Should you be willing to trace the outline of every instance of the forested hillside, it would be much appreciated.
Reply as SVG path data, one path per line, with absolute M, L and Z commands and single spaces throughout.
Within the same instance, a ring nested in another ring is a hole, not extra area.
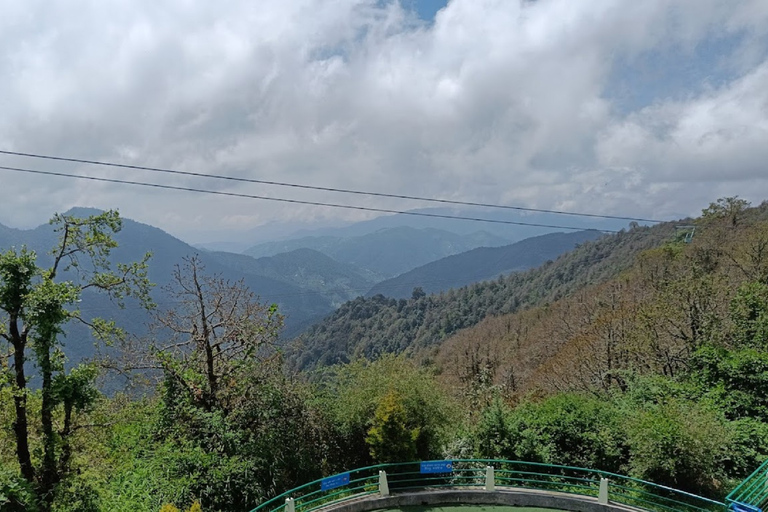
M 693 358 L 700 364 L 713 364 L 716 351 L 692 357 L 703 346 L 729 347 L 751 345 L 756 338 L 763 339 L 768 332 L 768 317 L 762 310 L 768 298 L 768 205 L 742 210 L 743 204 L 733 203 L 711 208 L 696 224 L 695 234 L 689 243 L 669 239 L 660 246 L 637 255 L 631 266 L 612 278 L 580 289 L 564 298 L 523 312 L 488 317 L 476 326 L 459 332 L 438 347 L 436 360 L 445 378 L 457 386 L 463 380 L 477 378 L 481 367 L 485 373 L 483 377 L 513 394 L 525 393 L 534 389 L 549 391 L 626 389 L 628 375 L 662 375 L 674 377 L 690 369 Z
M 461 287 L 477 282 L 494 279 L 500 275 L 534 268 L 575 248 L 578 244 L 601 237 L 602 232 L 592 230 L 563 233 L 555 233 L 528 238 L 516 243 L 499 247 L 482 247 L 440 259 L 376 284 L 366 295 L 369 296 L 382 295 L 393 298 L 409 298 L 414 288 L 419 287 L 428 294 Z
M 602 282 L 630 267 L 640 252 L 660 245 L 676 236 L 674 224 L 662 224 L 652 227 L 635 226 L 631 229 L 590 242 L 586 242 L 571 252 L 534 270 L 503 276 L 493 281 L 480 283 L 434 295 L 427 295 L 421 290 L 415 290 L 411 299 L 393 299 L 379 295 L 369 298 L 358 298 L 345 304 L 323 321 L 312 327 L 297 339 L 292 354 L 298 367 L 305 369 L 348 361 L 356 357 L 376 357 L 384 353 L 399 353 L 424 348 L 438 343 L 457 331 L 477 324 L 485 318 L 517 311 L 524 308 L 556 300 L 587 285 Z

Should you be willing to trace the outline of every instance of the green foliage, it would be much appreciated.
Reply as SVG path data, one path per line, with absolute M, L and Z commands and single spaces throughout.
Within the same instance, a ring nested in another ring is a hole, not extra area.
M 188 502 L 193 498 L 200 498 L 205 507 L 217 510 L 244 510 L 261 500 L 322 476 L 326 439 L 320 413 L 311 407 L 307 389 L 285 378 L 279 365 L 264 364 L 249 374 L 239 374 L 245 381 L 240 389 L 244 394 L 237 406 L 226 412 L 220 409 L 205 410 L 183 393 L 179 393 L 176 379 L 166 379 L 164 404 L 161 410 L 158 435 L 167 440 L 164 444 L 167 448 L 164 470 L 175 480 L 185 482 L 183 492 L 171 502 L 176 503 Z
M 732 342 L 738 346 L 745 346 L 758 347 L 764 349 L 768 348 L 768 284 L 757 282 L 746 282 L 738 288 L 736 295 L 731 302 L 730 313 L 733 326 Z
M 411 428 L 407 412 L 402 403 L 402 397 L 393 391 L 383 397 L 375 411 L 366 440 L 370 450 L 371 457 L 378 463 L 406 462 L 417 459 L 417 450 L 420 434 L 420 428 Z
M 37 495 L 40 508 L 50 510 L 58 494 L 63 502 L 73 504 L 65 495 L 76 481 L 65 481 L 71 472 L 72 445 L 70 440 L 75 419 L 72 415 L 86 409 L 97 396 L 93 383 L 96 373 L 93 368 L 81 367 L 68 374 L 63 366 L 66 358 L 59 336 L 68 320 L 75 319 L 91 324 L 75 309 L 83 291 L 91 287 L 103 291 L 119 303 L 124 295 L 133 295 L 149 306 L 148 292 L 150 285 L 146 277 L 146 256 L 142 262 L 128 265 L 117 265 L 114 273 L 109 260 L 110 251 L 118 245 L 111 236 L 121 228 L 118 212 L 107 212 L 82 219 L 58 214 L 51 221 L 60 237 L 57 245 L 52 249 L 53 263 L 48 269 L 38 266 L 36 254 L 23 248 L 19 251 L 12 249 L 0 255 L 0 306 L 3 328 L 0 332 L 12 353 L 12 378 L 3 378 L 13 387 L 14 403 L 14 439 L 20 473 Z M 39 370 L 41 381 L 41 405 L 39 413 L 40 445 L 32 448 L 43 453 L 40 461 L 32 458 L 30 427 L 37 427 L 37 422 L 30 424 L 26 370 L 28 347 L 35 353 L 32 361 Z M 81 498 L 75 509 L 82 510 L 93 509 L 86 488 L 79 488 L 76 493 Z M 60 280 L 60 274 L 69 271 L 76 277 L 71 280 Z M 61 428 L 54 425 L 57 415 L 61 415 Z
M 335 374 L 326 381 L 320 408 L 325 410 L 335 430 L 338 446 L 342 447 L 342 460 L 338 463 L 342 467 L 357 467 L 372 463 L 374 459 L 368 455 L 373 445 L 377 447 L 378 456 L 388 457 L 392 455 L 382 450 L 379 440 L 391 435 L 402 441 L 402 431 L 412 435 L 416 458 L 426 460 L 439 456 L 446 431 L 453 413 L 453 407 L 431 374 L 403 357 L 386 356 L 372 363 L 361 360 L 348 365 L 334 368 Z M 387 417 L 392 424 L 385 427 Z
M 7 469 L 0 465 L 0 510 L 7 512 L 36 512 L 39 510 L 38 505 L 38 500 L 33 486 L 19 475 Z
M 514 434 L 511 429 L 511 409 L 505 406 L 500 399 L 496 398 L 482 413 L 473 436 L 476 446 L 476 455 L 481 458 L 494 458 L 512 460 L 515 456 L 515 445 Z
M 98 367 L 92 363 L 82 363 L 70 370 L 68 374 L 62 373 L 58 374 L 53 378 L 52 391 L 55 403 L 59 404 L 63 404 L 65 408 L 70 408 L 77 412 L 88 410 L 96 401 L 101 395 L 95 385 L 95 380 L 98 375 L 99 371 Z
M 497 400 L 484 411 L 476 432 L 478 457 L 502 458 L 618 471 L 623 463 L 624 450 L 618 413 L 614 407 L 602 400 L 577 394 L 560 394 L 539 402 L 525 402 L 513 409 L 508 409 Z
M 20 311 L 32 287 L 32 280 L 40 271 L 36 264 L 36 254 L 23 247 L 18 253 L 15 249 L 11 249 L 0 255 L 0 309 L 7 311 Z
M 722 416 L 717 412 L 688 401 L 670 400 L 664 403 L 650 405 L 637 409 L 625 410 L 627 442 L 630 452 L 629 475 L 694 493 L 709 495 L 717 493 L 725 476 L 722 463 L 727 457 L 731 443 L 729 430 Z
M 728 484 L 725 488 L 733 488 L 737 483 L 746 478 L 768 458 L 768 423 L 752 418 L 744 418 L 729 422 L 728 427 L 730 432 L 729 437 L 731 442 L 727 456 L 722 462 L 722 471 L 727 479 Z
M 714 346 L 704 346 L 691 357 L 688 379 L 700 389 L 700 393 L 716 403 L 718 407 L 730 419 L 753 418 L 768 422 L 768 353 L 752 348 L 730 350 Z
M 97 490 L 91 482 L 79 476 L 67 478 L 56 490 L 55 512 L 101 512 L 103 509 L 100 505 L 100 498 Z

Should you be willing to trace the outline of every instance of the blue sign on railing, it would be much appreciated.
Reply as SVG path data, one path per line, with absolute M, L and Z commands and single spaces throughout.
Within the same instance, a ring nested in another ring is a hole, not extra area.
M 757 506 L 749 504 L 737 502 L 733 502 L 729 507 L 731 511 L 736 512 L 762 512 L 761 508 Z
M 428 461 L 420 463 L 420 473 L 424 474 L 447 473 L 453 473 L 453 464 L 451 460 L 443 460 L 441 461 Z
M 338 474 L 330 477 L 324 478 L 321 482 L 321 489 L 322 491 L 333 489 L 349 484 L 350 480 L 350 473 L 348 472 L 346 473 Z

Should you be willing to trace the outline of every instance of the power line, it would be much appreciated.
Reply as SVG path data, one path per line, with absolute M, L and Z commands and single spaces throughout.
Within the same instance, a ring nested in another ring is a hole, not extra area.
M 143 182 L 100 177 L 77 175 L 58 172 L 37 170 L 13 167 L 0 166 L 0 170 L 41 175 L 54 176 L 112 183 L 133 185 L 164 189 L 210 194 L 287 203 L 309 205 L 382 213 L 400 214 L 404 215 L 461 220 L 499 224 L 527 226 L 581 231 L 586 229 L 582 227 L 578 227 L 514 221 L 430 213 L 348 205 L 310 201 L 228 192 Z M 596 229 L 601 232 L 614 233 L 619 231 L 604 229 Z
M 222 175 L 217 175 L 142 166 L 55 156 L 0 150 L 0 154 L 50 160 L 138 170 L 179 175 L 210 178 L 239 182 L 332 192 L 419 201 L 445 204 L 510 210 L 574 216 L 655 223 L 665 222 L 660 220 L 631 217 L 584 213 L 494 204 L 405 195 L 327 187 L 245 178 Z

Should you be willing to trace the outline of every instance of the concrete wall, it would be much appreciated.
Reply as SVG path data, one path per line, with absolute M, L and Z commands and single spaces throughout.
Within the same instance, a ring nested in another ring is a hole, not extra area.
M 434 506 L 456 504 L 499 505 L 544 508 L 577 512 L 635 512 L 641 510 L 624 505 L 611 503 L 605 505 L 599 504 L 596 498 L 534 490 L 498 488 L 494 491 L 476 490 L 472 489 L 460 490 L 428 490 L 403 494 L 396 494 L 386 497 L 381 497 L 377 494 L 333 504 L 323 508 L 322 512 L 367 512 L 379 509 L 413 506 Z

